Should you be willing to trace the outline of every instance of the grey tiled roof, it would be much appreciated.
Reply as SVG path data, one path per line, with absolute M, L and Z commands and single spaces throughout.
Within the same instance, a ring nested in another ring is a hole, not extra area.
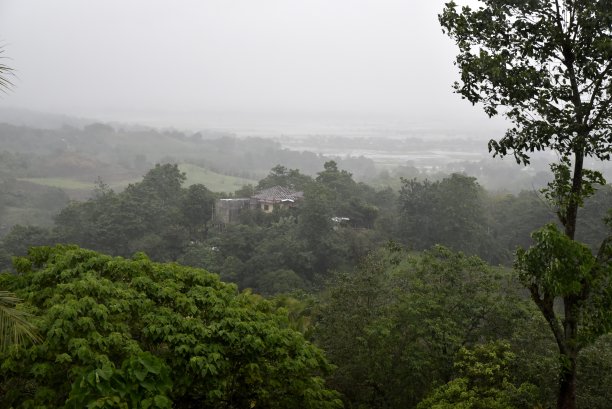
M 299 200 L 303 198 L 303 192 L 297 192 L 281 186 L 275 186 L 270 188 L 262 190 L 255 195 L 250 198 L 259 201 L 272 202 L 276 203 L 286 201 L 295 201 Z

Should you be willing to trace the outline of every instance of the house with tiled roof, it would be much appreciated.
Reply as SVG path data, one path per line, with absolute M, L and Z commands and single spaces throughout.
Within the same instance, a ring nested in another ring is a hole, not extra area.
M 267 213 L 271 212 L 276 208 L 287 208 L 294 207 L 299 201 L 303 200 L 304 194 L 303 192 L 294 191 L 288 188 L 281 186 L 276 186 L 263 190 L 250 197 L 250 207 L 253 209 L 258 208 Z
M 276 186 L 260 191 L 249 198 L 239 198 L 217 199 L 215 206 L 215 220 L 222 224 L 233 224 L 238 222 L 240 218 L 240 214 L 246 209 L 261 209 L 263 212 L 270 213 L 275 209 L 284 209 L 294 207 L 304 198 L 304 193 L 299 191 L 294 191 L 288 188 L 280 186 Z

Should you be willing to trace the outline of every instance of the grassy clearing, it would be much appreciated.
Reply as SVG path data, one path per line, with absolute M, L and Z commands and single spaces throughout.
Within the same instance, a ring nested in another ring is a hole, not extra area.
M 20 178 L 19 181 L 25 181 L 45 186 L 61 188 L 62 189 L 87 190 L 91 190 L 95 187 L 93 182 L 86 182 L 65 178 Z
M 247 184 L 257 184 L 257 181 L 243 178 L 219 174 L 198 166 L 190 164 L 180 164 L 179 167 L 181 171 L 186 173 L 187 179 L 186 184 L 187 186 L 200 183 L 206 186 L 210 190 L 214 192 L 233 192 L 238 189 Z
M 213 192 L 232 192 L 240 188 L 246 184 L 255 184 L 258 182 L 249 179 L 219 174 L 198 166 L 190 164 L 180 164 L 179 169 L 187 174 L 186 186 L 199 183 L 204 185 Z M 45 186 L 61 188 L 70 191 L 85 191 L 89 192 L 93 190 L 95 186 L 94 182 L 87 182 L 66 178 L 21 178 L 20 180 Z M 109 183 L 110 187 L 117 192 L 123 190 L 128 184 L 140 182 L 143 178 L 130 179 Z

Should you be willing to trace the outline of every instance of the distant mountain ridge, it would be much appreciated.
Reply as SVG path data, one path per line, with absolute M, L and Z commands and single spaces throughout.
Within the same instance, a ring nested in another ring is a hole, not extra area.
M 93 119 L 81 118 L 60 114 L 40 112 L 28 109 L 8 107 L 0 107 L 0 123 L 7 123 L 16 126 L 24 126 L 42 129 L 56 129 L 68 126 L 82 128 L 97 121 Z

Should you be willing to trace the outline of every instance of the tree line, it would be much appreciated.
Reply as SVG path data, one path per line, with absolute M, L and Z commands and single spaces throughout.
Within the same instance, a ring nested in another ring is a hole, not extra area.
M 56 214 L 53 227 L 15 226 L 0 242 L 0 257 L 2 268 L 10 268 L 10 255 L 25 255 L 29 246 L 59 243 L 72 243 L 108 254 L 127 257 L 138 251 L 144 251 L 157 261 L 176 261 L 220 273 L 223 278 L 267 294 L 299 288 L 310 288 L 330 271 L 340 271 L 352 267 L 370 251 L 391 239 L 413 250 L 423 250 L 437 244 L 480 257 L 492 264 L 511 265 L 513 252 L 518 246 L 527 247 L 531 244 L 530 233 L 540 226 L 555 220 L 554 210 L 536 192 L 523 192 L 517 195 L 488 193 L 474 179 L 458 173 L 438 181 L 403 179 L 400 191 L 374 188 L 362 182 L 356 182 L 350 173 L 339 168 L 334 161 L 328 161 L 314 178 L 279 164 L 256 186 L 246 186 L 235 193 L 234 197 L 248 197 L 257 191 L 274 186 L 282 186 L 304 192 L 304 201 L 295 209 L 275 210 L 271 215 L 255 210 L 243 211 L 237 224 L 221 226 L 213 219 L 215 201 L 223 195 L 211 191 L 201 184 L 184 187 L 185 176 L 174 164 L 157 165 L 138 182 L 117 193 L 101 182 L 97 185 L 93 197 L 84 202 L 72 202 Z M 607 234 L 604 218 L 612 197 L 612 188 L 605 186 L 586 202 L 578 229 L 578 237 L 594 248 Z M 333 221 L 333 217 L 349 218 L 347 222 L 340 224 Z M 277 291 L 264 282 L 276 283 Z
M 127 270 L 141 271 L 140 250 L 158 262 L 172 262 L 217 273 L 225 280 L 269 297 L 271 310 L 287 314 L 286 328 L 300 333 L 323 351 L 336 368 L 324 376 L 332 406 L 340 398 L 346 407 L 423 407 L 462 396 L 494 407 L 529 408 L 554 400 L 556 385 L 549 373 L 559 370 L 554 338 L 545 333 L 546 324 L 522 289 L 520 281 L 508 268 L 513 246 L 531 246 L 530 232 L 556 217 L 540 196 L 532 192 L 501 196 L 487 193 L 474 178 L 459 174 L 435 182 L 403 179 L 401 191 L 379 190 L 353 180 L 352 175 L 329 160 L 315 178 L 279 165 L 255 186 L 246 186 L 234 194 L 238 196 L 276 185 L 305 191 L 305 198 L 297 208 L 277 209 L 270 214 L 255 209 L 242 212 L 239 223 L 223 226 L 214 224 L 213 207 L 219 195 L 198 184 L 183 188 L 185 176 L 174 164 L 157 165 L 139 182 L 118 193 L 99 182 L 94 196 L 86 202 L 72 202 L 57 215 L 54 227 L 17 226 L 2 240 L 5 268 L 12 264 L 19 275 L 4 276 L 4 286 L 32 303 L 37 290 L 25 290 L 23 276 L 35 280 L 43 263 L 27 248 L 43 245 L 45 257 L 76 257 L 75 271 L 82 270 L 82 259 L 99 256 L 73 247 L 51 247 L 58 243 L 71 243 L 123 258 Z M 56 395 L 53 399 L 97 399 L 126 395 L 132 384 L 127 374 L 145 361 L 157 370 L 149 376 L 159 390 L 143 390 L 129 399 L 151 399 L 160 395 L 175 403 L 183 399 L 203 402 L 203 396 L 179 397 L 168 393 L 171 382 L 158 371 L 174 371 L 168 362 L 156 361 L 144 352 L 122 358 L 100 369 L 110 384 L 92 391 L 57 385 L 67 393 Z M 581 353 L 579 377 L 580 403 L 603 408 L 610 395 L 607 377 L 600 374 L 600 366 L 612 365 L 604 358 L 611 341 L 606 335 Z M 612 189 L 605 187 L 585 203 L 583 235 L 594 243 L 610 232 L 601 218 L 610 203 Z M 5 372 L 4 391 L 14 382 L 24 387 L 32 380 L 14 368 Z M 85 380 L 97 371 L 85 361 L 75 370 Z M 43 327 L 47 335 L 63 317 L 54 314 Z M 349 224 L 336 224 L 331 217 L 351 215 Z M 103 272 L 89 286 L 110 274 L 111 282 L 122 277 Z M 67 338 L 96 336 L 82 334 L 79 326 Z M 28 393 L 20 388 L 11 402 L 23 399 Z M 85 307 L 76 306 L 66 313 L 78 315 Z M 40 362 L 33 358 L 29 365 L 39 365 L 52 359 L 48 356 Z M 45 309 L 41 306 L 30 310 L 36 317 Z M 54 283 L 48 291 L 50 297 L 57 291 Z M 52 271 L 70 271 L 64 266 Z M 12 260 L 8 255 L 24 257 Z M 55 377 L 51 371 L 43 376 Z
M 524 241 L 516 228 L 532 222 L 528 219 L 507 226 L 510 233 L 499 231 L 474 179 L 458 174 L 437 182 L 404 180 L 395 209 L 383 206 L 379 192 L 370 201 L 364 200 L 367 188 L 350 183 L 351 175 L 330 162 L 304 188 L 307 200 L 298 213 L 252 214 L 237 228 L 294 226 L 299 245 L 295 249 L 309 269 L 295 275 L 314 284 L 325 282 L 316 293 L 277 297 L 268 302 L 219 281 L 204 270 L 151 262 L 140 252 L 128 260 L 64 246 L 31 248 L 27 256 L 12 259 L 16 274 L 0 275 L 1 286 L 19 293 L 44 337 L 35 344 L 1 343 L 0 387 L 6 406 L 39 407 L 77 406 L 100 407 L 312 407 L 519 408 L 551 407 L 554 400 L 558 409 L 608 407 L 610 400 L 610 332 L 612 328 L 612 234 L 604 227 L 581 227 L 588 205 L 609 207 L 603 174 L 585 167 L 585 159 L 609 160 L 611 150 L 612 10 L 608 1 L 513 2 L 486 0 L 476 9 L 447 3 L 438 21 L 460 49 L 456 62 L 462 77 L 454 90 L 474 104 L 481 103 L 489 116 L 504 115 L 513 124 L 502 138 L 488 142 L 494 156 L 513 156 L 518 163 L 529 164 L 533 151 L 553 151 L 559 161 L 550 165 L 554 178 L 540 194 L 556 220 L 534 230 L 529 247 L 516 250 L 512 274 L 502 267 L 493 268 L 471 253 L 501 257 L 491 238 Z M 70 211 L 96 228 L 114 226 L 107 212 L 90 212 L 105 196 L 118 212 L 138 217 L 130 200 L 151 199 L 152 206 L 142 209 L 145 217 L 168 216 L 162 209 L 175 211 L 168 228 L 180 226 L 187 195 L 173 165 L 163 165 L 119 195 L 102 188 L 99 196 L 82 205 L 72 204 Z M 388 232 L 416 248 L 415 230 L 422 227 L 415 215 L 422 217 L 424 244 L 448 241 L 459 253 L 440 246 L 416 253 L 390 241 L 382 248 L 377 233 Z M 166 232 L 142 230 L 127 222 L 121 241 L 159 247 Z M 365 244 L 379 244 L 358 264 L 343 255 L 363 230 Z M 331 225 L 329 216 L 341 210 L 363 215 L 350 230 Z M 60 217 L 51 234 L 79 234 L 75 229 L 63 229 L 79 217 Z M 161 258 L 181 256 L 180 240 L 160 250 Z M 304 341 L 304 336 L 321 346 L 338 366 L 334 373 L 318 349 Z M 282 248 L 293 237 L 283 237 L 280 245 L 269 248 L 283 265 Z M 278 167 L 271 176 L 300 179 L 298 173 Z M 22 235 L 48 241 L 50 232 L 21 230 Z M 247 254 L 265 238 L 243 243 L 235 250 Z M 207 224 L 200 222 L 203 243 L 210 239 Z M 508 203 L 522 207 L 525 197 Z M 604 222 L 612 229 L 612 214 Z M 224 248 L 210 245 L 210 252 Z

